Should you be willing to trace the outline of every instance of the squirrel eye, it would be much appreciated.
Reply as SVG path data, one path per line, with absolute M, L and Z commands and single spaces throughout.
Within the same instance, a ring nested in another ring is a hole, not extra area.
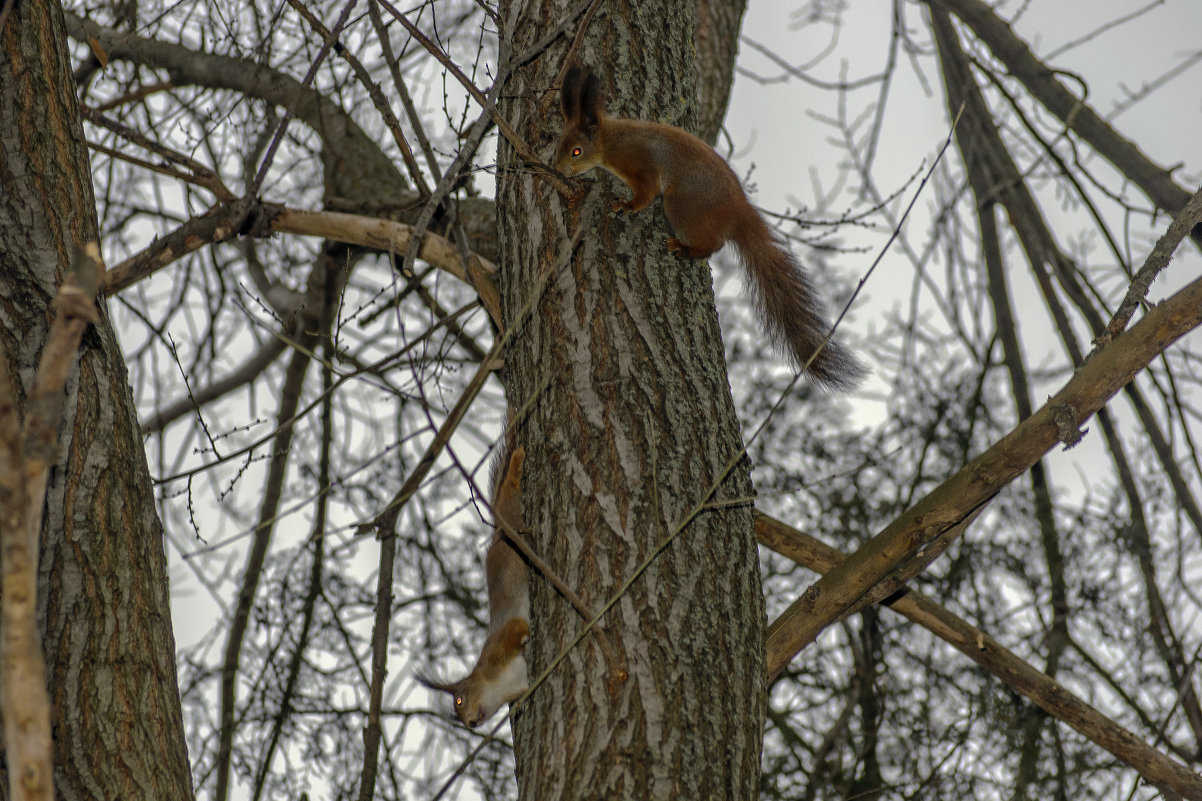
M 572 155 L 575 156 L 580 156 L 583 150 L 579 147 L 577 147 L 572 150 Z
M 463 702 L 463 698 L 460 696 L 456 696 L 455 699 L 455 703 L 457 706 L 461 706 Z

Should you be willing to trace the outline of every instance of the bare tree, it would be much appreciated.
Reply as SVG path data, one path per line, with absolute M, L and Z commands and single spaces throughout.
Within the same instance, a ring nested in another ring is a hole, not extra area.
M 750 507 L 750 488 L 729 388 L 721 371 L 721 343 L 707 266 L 675 258 L 662 244 L 669 233 L 660 215 L 613 216 L 608 210 L 620 183 L 606 180 L 585 198 L 548 191 L 535 166 L 523 164 L 519 153 L 503 144 L 498 162 L 498 218 L 505 272 L 501 298 L 514 339 L 506 363 L 511 405 L 529 410 L 517 427 L 534 463 L 555 467 L 533 472 L 523 488 L 526 516 L 538 549 L 595 614 L 613 606 L 597 625 L 615 657 L 607 666 L 600 649 L 573 650 L 556 666 L 580 625 L 563 603 L 535 584 L 533 670 L 545 680 L 515 721 L 521 798 L 750 796 L 756 792 L 764 700 L 762 650 L 764 614 Z M 632 80 L 614 83 L 609 103 L 615 114 L 694 125 L 691 105 L 671 104 L 670 98 L 694 97 L 693 7 L 672 3 L 612 6 L 558 58 L 532 59 L 560 22 L 588 4 L 553 2 L 500 7 L 513 30 L 512 41 L 501 40 L 501 66 L 510 57 L 516 65 L 502 116 L 540 152 L 557 135 L 558 88 L 567 61 L 595 64 Z
M 0 3 L 0 242 L 6 315 L 0 336 L 23 409 L 71 245 L 98 238 L 107 263 L 101 321 L 84 336 L 47 495 L 38 582 L 59 795 L 189 797 L 315 797 L 1060 798 L 1122 796 L 1202 798 L 1202 722 L 1197 679 L 1202 470 L 1197 455 L 1199 281 L 1189 271 L 1202 238 L 1198 162 L 1166 170 L 1098 102 L 1097 75 L 1067 73 L 1063 54 L 1181 13 L 1153 2 L 1112 20 L 1081 9 L 1078 34 L 1060 48 L 1034 42 L 1027 4 L 896 0 L 882 48 L 864 48 L 854 16 L 873 4 L 809 2 L 787 19 L 828 44 L 801 55 L 738 36 L 743 3 L 440 2 L 404 9 L 384 0 L 221 4 L 186 2 L 68 3 L 65 35 L 48 3 Z M 741 141 L 719 137 L 733 77 L 779 91 L 774 115 L 806 103 L 839 157 L 821 160 L 797 146 L 779 170 L 816 176 L 804 212 L 766 207 L 831 303 L 846 301 L 881 253 L 840 332 L 875 368 L 853 400 L 811 391 L 767 345 L 720 257 L 710 269 L 666 254 L 660 206 L 618 217 L 608 203 L 628 190 L 608 174 L 569 181 L 547 165 L 560 129 L 559 84 L 569 63 L 591 64 L 605 79 L 612 112 L 697 131 L 748 172 Z M 415 670 L 452 675 L 475 659 L 487 616 L 480 559 L 489 525 L 487 466 L 506 430 L 527 448 L 523 487 L 532 569 L 531 692 L 489 738 L 461 727 L 412 681 Z M 174 557 L 180 639 L 178 702 L 161 535 Z M 921 119 L 937 132 L 898 178 L 898 139 Z M 1123 102 L 1138 109 L 1200 60 L 1190 54 Z M 154 480 L 159 522 L 124 379 L 126 363 Z M 79 131 L 92 149 L 93 198 Z

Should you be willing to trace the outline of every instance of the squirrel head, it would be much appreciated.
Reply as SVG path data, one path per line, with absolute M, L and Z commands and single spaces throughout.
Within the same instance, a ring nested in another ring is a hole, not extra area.
M 498 707 L 487 708 L 483 702 L 485 695 L 478 679 L 474 673 L 457 682 L 451 683 L 443 683 L 421 676 L 416 677 L 418 682 L 430 689 L 446 692 L 452 695 L 456 715 L 463 724 L 473 729 L 493 714 Z
M 530 634 L 528 621 L 522 617 L 511 617 L 493 631 L 486 640 L 476 665 L 468 676 L 457 682 L 444 684 L 418 675 L 417 680 L 428 688 L 449 693 L 453 696 L 456 715 L 467 726 L 473 729 L 493 715 L 502 706 L 513 701 L 527 691 L 527 670 L 522 650 Z
M 555 166 L 562 174 L 573 176 L 586 172 L 601 164 L 603 155 L 597 141 L 597 134 L 604 116 L 604 91 L 599 79 L 590 69 L 573 65 L 565 75 L 561 91 L 561 107 L 564 119 L 564 130 L 557 147 Z

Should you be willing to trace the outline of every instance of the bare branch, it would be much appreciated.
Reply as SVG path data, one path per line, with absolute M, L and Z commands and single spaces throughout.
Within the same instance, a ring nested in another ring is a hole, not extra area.
M 377 581 L 375 619 L 372 636 L 372 673 L 368 714 L 364 733 L 365 755 L 358 796 L 361 801 L 370 801 L 374 795 L 381 734 L 380 720 L 384 679 L 387 672 L 388 636 L 392 614 L 392 591 L 396 549 L 396 523 L 405 504 L 414 496 L 482 388 L 491 371 L 494 360 L 500 354 L 504 339 L 498 338 L 488 356 L 481 364 L 415 467 L 392 500 L 371 525 L 381 543 Z
M 257 587 L 260 581 L 282 494 L 304 379 L 312 362 L 312 351 L 322 336 L 327 334 L 333 307 L 340 290 L 336 277 L 343 276 L 335 255 L 324 253 L 319 256 L 310 277 L 309 296 L 318 302 L 311 305 L 311 316 L 321 316 L 302 327 L 300 345 L 293 353 L 280 394 L 277 431 L 273 439 L 267 478 L 256 526 L 226 644 L 221 673 L 221 701 L 215 801 L 224 801 L 228 794 L 230 765 L 234 732 L 234 717 L 239 659 Z
M 1176 792 L 1193 801 L 1202 800 L 1202 776 L 1153 748 L 1009 650 L 991 637 L 918 592 L 906 590 L 886 603 L 892 610 L 919 624 L 951 645 L 1059 720 L 1134 768 L 1148 781 L 1166 792 Z M 848 559 L 844 554 L 820 541 L 766 515 L 756 514 L 756 530 L 759 543 L 818 573 L 828 573 Z
M 377 218 L 337 212 L 297 210 L 244 198 L 230 204 L 217 206 L 190 220 L 168 235 L 158 238 L 142 251 L 109 270 L 104 279 L 104 294 L 112 295 L 125 289 L 185 255 L 207 245 L 228 240 L 240 235 L 260 236 L 270 231 L 323 238 L 394 254 L 404 252 L 410 245 L 413 228 L 405 224 Z M 427 231 L 418 250 L 417 257 L 470 285 L 455 244 L 438 235 Z M 477 257 L 481 270 L 475 280 L 478 291 L 496 293 L 495 285 L 480 290 L 480 282 L 490 283 L 498 268 L 490 261 Z
M 79 40 L 96 39 L 112 59 L 125 60 L 166 71 L 177 87 L 190 85 L 233 90 L 280 106 L 311 128 L 326 144 L 322 154 L 335 162 L 327 165 L 327 173 L 337 176 L 345 192 L 352 188 L 359 203 L 396 203 L 406 190 L 406 183 L 393 162 L 341 106 L 291 76 L 251 60 L 214 54 L 107 28 L 83 17 L 65 11 L 68 34 Z
M 768 676 L 775 677 L 787 662 L 903 560 L 922 552 L 925 546 L 991 499 L 997 491 L 1022 473 L 1063 438 L 1055 418 L 1068 418 L 1076 429 L 1161 352 L 1202 322 L 1202 279 L 1197 279 L 1153 310 L 1145 318 L 1086 363 L 1059 393 L 1007 435 L 907 511 L 837 568 L 809 588 L 770 628 L 767 640 Z M 1152 253 L 1150 260 L 1167 258 L 1168 254 Z
M 7 796 L 15 801 L 50 801 L 54 798 L 49 698 L 46 689 L 46 670 L 36 623 L 38 532 L 30 532 L 27 517 L 30 506 L 20 428 L 20 410 L 6 355 L 0 353 L 0 511 L 4 515 L 0 533 L 3 573 L 0 588 L 0 697 L 9 784 Z
M 1186 236 L 1202 217 L 1202 189 L 1186 202 L 1182 211 L 1162 237 L 1158 240 L 1154 251 L 1159 257 L 1155 259 L 1149 259 L 1136 274 L 1132 281 L 1127 293 L 1114 316 L 1107 326 L 1105 334 L 1098 339 L 1097 347 L 1112 339 L 1124 329 L 1137 308 L 1145 299 L 1150 287 L 1156 276 L 1168 263 L 1181 240 Z
M 1158 166 L 1133 143 L 1123 137 L 1082 98 L 1073 94 L 1056 78 L 1057 72 L 1040 61 L 1007 23 L 981 0 L 927 0 L 928 4 L 936 1 L 966 23 L 991 51 L 1036 99 L 1139 187 L 1158 208 L 1177 216 L 1189 201 L 1190 193 L 1175 182 L 1170 171 Z M 1202 243 L 1202 229 L 1193 233 L 1196 242 Z
M 0 511 L 3 515 L 0 537 L 3 575 L 0 589 L 0 707 L 3 711 L 9 798 L 19 801 L 53 801 L 53 778 L 49 699 L 46 689 L 46 670 L 36 624 L 37 535 L 29 529 L 27 517 L 30 504 L 26 479 L 26 467 L 20 432 L 20 410 L 6 355 L 0 353 Z

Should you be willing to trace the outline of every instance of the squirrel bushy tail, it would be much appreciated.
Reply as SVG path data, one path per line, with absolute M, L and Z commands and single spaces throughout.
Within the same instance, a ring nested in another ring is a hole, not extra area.
M 813 379 L 827 389 L 844 390 L 853 388 L 865 372 L 865 367 L 842 346 L 829 337 L 831 326 L 808 276 L 783 239 L 755 213 L 737 222 L 731 237 L 737 247 L 748 277 L 748 288 L 753 293 L 763 323 L 775 345 L 789 354 L 797 369 L 804 367 Z
M 827 339 L 831 329 L 811 281 L 782 238 L 762 219 L 747 198 L 733 170 L 709 145 L 680 128 L 659 123 L 606 117 L 601 81 L 587 69 L 575 67 L 567 71 L 561 92 L 564 129 L 557 146 L 555 165 L 564 175 L 575 176 L 599 167 L 613 173 L 631 189 L 631 199 L 614 201 L 612 209 L 635 212 L 647 207 L 656 197 L 662 196 L 664 212 L 675 235 L 666 241 L 668 250 L 686 259 L 706 259 L 729 240 L 739 248 L 765 328 L 778 347 L 822 386 L 833 389 L 851 389 L 866 370 L 845 348 Z

